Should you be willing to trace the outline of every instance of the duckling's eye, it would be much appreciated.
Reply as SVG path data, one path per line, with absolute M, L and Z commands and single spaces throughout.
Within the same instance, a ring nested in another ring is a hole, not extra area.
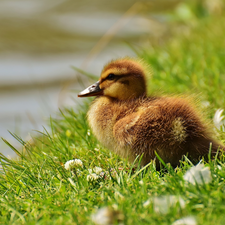
M 105 78 L 108 80 L 113 80 L 115 77 L 116 76 L 112 73 L 111 73 Z

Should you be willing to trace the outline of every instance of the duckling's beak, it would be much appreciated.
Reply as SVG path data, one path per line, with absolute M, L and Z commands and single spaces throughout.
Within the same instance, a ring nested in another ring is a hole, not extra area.
M 95 83 L 84 90 L 78 94 L 78 97 L 85 97 L 96 96 L 103 95 L 103 91 L 104 90 L 100 89 L 99 85 L 99 81 Z

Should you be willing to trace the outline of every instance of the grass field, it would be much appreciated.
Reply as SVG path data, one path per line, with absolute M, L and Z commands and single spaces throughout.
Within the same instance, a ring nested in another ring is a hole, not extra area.
M 96 140 L 89 129 L 86 120 L 86 112 L 90 102 L 85 102 L 76 109 L 62 109 L 61 119 L 55 120 L 50 118 L 51 132 L 42 133 L 29 142 L 25 142 L 15 135 L 24 150 L 20 151 L 11 147 L 18 155 L 18 159 L 10 159 L 1 155 L 0 196 L 0 224 L 93 224 L 97 221 L 101 224 L 185 224 L 176 220 L 187 217 L 187 224 L 217 225 L 224 224 L 225 205 L 225 162 L 224 157 L 215 160 L 201 161 L 202 168 L 198 166 L 195 170 L 202 170 L 203 177 L 197 172 L 194 182 L 186 173 L 193 166 L 187 158 L 178 168 L 173 169 L 167 164 L 167 172 L 156 171 L 153 162 L 144 168 L 135 168 L 130 164 L 101 146 Z M 208 11 L 201 5 L 183 5 L 183 10 L 186 10 L 186 17 L 180 16 L 179 11 L 171 14 L 171 25 L 173 32 L 171 38 L 161 45 L 148 46 L 136 52 L 150 64 L 155 72 L 150 85 L 153 93 L 176 94 L 197 94 L 200 104 L 208 119 L 212 120 L 216 110 L 225 107 L 225 41 L 224 37 L 225 25 L 225 16 L 217 11 Z M 218 137 L 221 141 L 225 142 L 224 126 L 221 126 Z M 64 163 L 73 159 L 79 159 L 69 165 Z

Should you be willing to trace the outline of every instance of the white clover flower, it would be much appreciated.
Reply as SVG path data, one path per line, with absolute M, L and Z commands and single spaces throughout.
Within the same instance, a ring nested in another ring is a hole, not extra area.
M 64 166 L 66 170 L 71 170 L 78 167 L 82 167 L 83 169 L 83 162 L 79 159 L 73 159 L 75 160 L 70 160 L 66 162 Z
M 224 123 L 223 119 L 224 121 L 224 116 L 221 116 L 224 110 L 222 109 L 218 109 L 215 114 L 213 120 L 214 124 L 217 129 L 221 129 L 220 128 Z
M 163 214 L 167 214 L 169 211 L 169 209 L 177 204 L 179 204 L 181 208 L 184 208 L 185 206 L 185 202 L 183 198 L 179 196 L 170 195 L 166 195 L 166 196 L 155 197 L 144 202 L 143 205 L 144 208 L 148 207 L 152 202 L 153 204 L 153 208 L 155 212 Z
M 174 225 L 197 225 L 196 219 L 193 217 L 186 217 L 182 218 L 178 220 L 177 220 L 171 224 Z
M 194 185 L 198 184 L 202 184 L 204 183 L 206 184 L 211 182 L 212 180 L 211 172 L 209 167 L 204 167 L 204 165 L 200 163 L 195 166 L 191 167 L 185 174 L 183 177 L 185 181 L 186 181 Z
M 88 182 L 92 182 L 97 180 L 101 177 L 95 173 L 93 173 L 88 175 L 87 176 L 87 180 Z
M 111 209 L 107 207 L 103 207 L 103 208 L 98 209 L 96 213 L 92 214 L 91 218 L 92 222 L 93 222 L 98 225 L 110 225 L 115 223 L 115 221 L 120 222 L 115 224 L 118 224 L 123 225 L 122 221 L 124 220 L 124 215 L 118 211 L 116 210 Z
M 155 197 L 153 200 L 153 203 L 154 211 L 159 213 L 166 214 L 168 213 L 170 208 L 178 203 L 182 209 L 183 208 L 185 207 L 185 201 L 180 197 L 172 195 L 168 195 L 168 196 Z
M 98 225 L 110 225 L 112 224 L 114 220 L 114 216 L 112 210 L 111 210 L 107 207 L 102 207 L 104 208 L 100 208 L 94 215 L 93 213 L 91 218 L 94 223 Z
M 103 172 L 103 169 L 99 167 L 95 166 L 93 169 L 94 173 L 98 174 L 98 175 L 102 174 L 100 173 Z
M 100 225 L 106 225 L 111 224 L 112 221 L 111 220 L 110 210 L 106 207 L 100 209 L 94 214 L 92 214 L 91 218 L 94 223 Z

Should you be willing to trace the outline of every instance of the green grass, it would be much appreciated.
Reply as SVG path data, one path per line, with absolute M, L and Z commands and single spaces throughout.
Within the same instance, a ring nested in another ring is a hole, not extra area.
M 0 201 L 0 224 L 93 224 L 91 216 L 99 208 L 108 206 L 115 220 L 114 224 L 119 224 L 118 219 L 124 224 L 172 224 L 175 220 L 188 216 L 194 216 L 198 224 L 210 225 L 215 224 L 224 224 L 225 202 L 225 159 L 221 158 L 204 164 L 210 168 L 212 176 L 212 182 L 201 185 L 194 185 L 186 183 L 183 179 L 185 172 L 192 166 L 187 159 L 183 163 L 179 168 L 173 169 L 167 164 L 168 172 L 156 171 L 152 162 L 147 168 L 135 168 L 124 160 L 100 146 L 89 129 L 86 120 L 86 113 L 89 101 L 81 106 L 75 111 L 71 109 L 64 109 L 59 120 L 50 119 L 51 132 L 41 133 L 31 141 L 26 143 L 17 136 L 14 137 L 22 144 L 23 152 L 12 148 L 18 155 L 19 159 L 9 159 L 1 154 Z M 212 118 L 215 110 L 225 106 L 225 65 L 225 43 L 224 39 L 225 21 L 225 15 L 209 15 L 195 6 L 189 8 L 193 15 L 190 21 L 174 17 L 177 30 L 186 32 L 178 32 L 168 41 L 161 46 L 155 46 L 139 50 L 138 54 L 151 64 L 154 71 L 154 75 L 150 85 L 153 93 L 161 90 L 165 93 L 196 93 L 199 97 L 201 102 L 209 102 L 209 106 L 205 108 L 209 117 Z M 155 211 L 153 203 L 143 204 L 157 197 L 169 195 L 180 196 L 186 204 L 182 208 L 178 203 L 170 207 L 166 215 Z M 88 169 L 92 169 L 96 166 L 101 167 L 106 176 L 94 182 L 87 182 Z M 81 159 L 84 165 L 80 172 L 76 170 L 72 172 L 65 169 L 63 164 L 74 158 Z M 225 141 L 224 132 L 220 132 L 220 140 Z

